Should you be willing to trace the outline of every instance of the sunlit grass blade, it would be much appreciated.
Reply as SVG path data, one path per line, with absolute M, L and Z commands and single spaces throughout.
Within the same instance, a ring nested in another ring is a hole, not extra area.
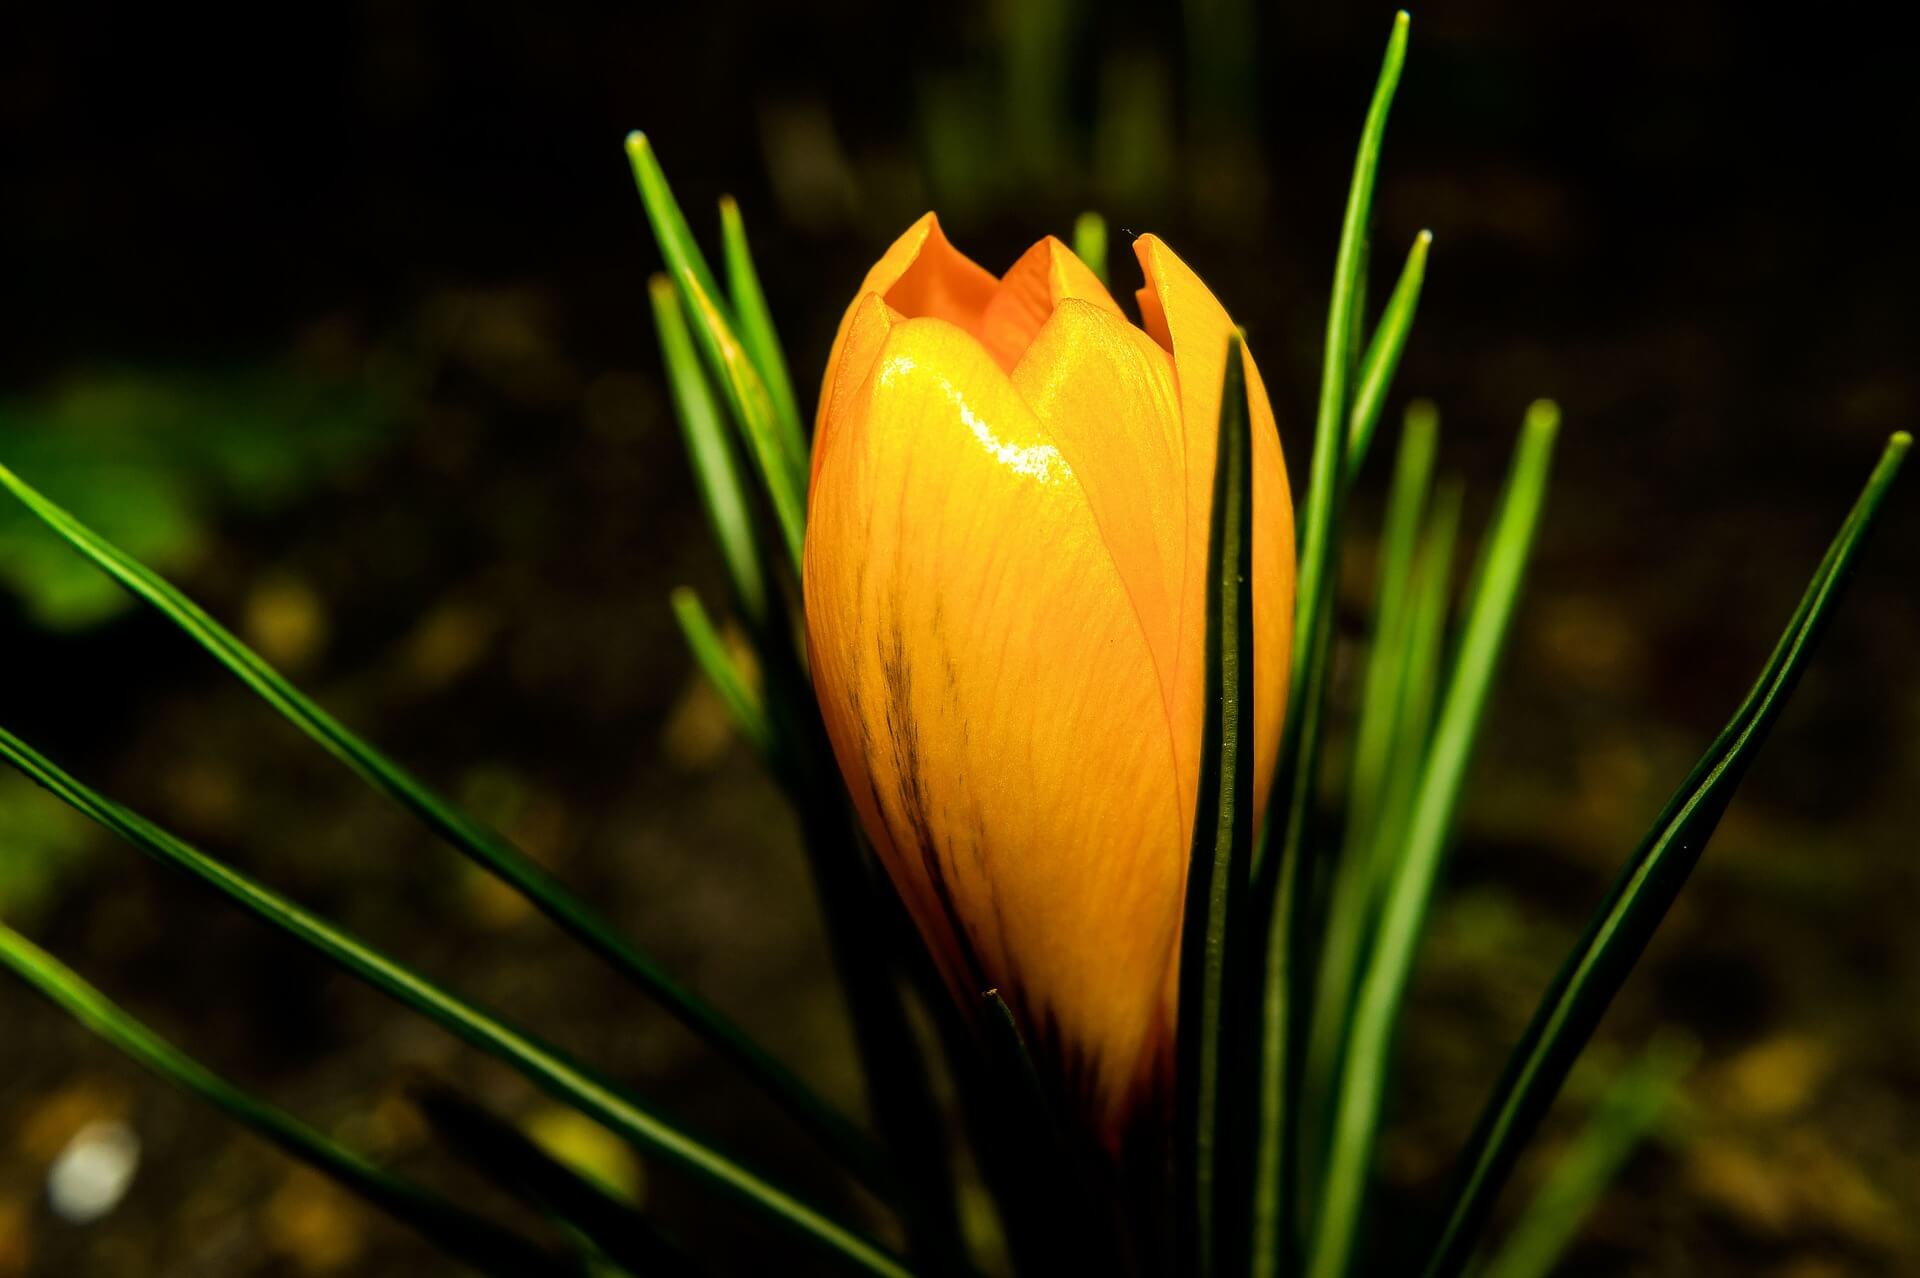
M 1175 1127 L 1176 1187 L 1187 1273 L 1204 1276 L 1234 1270 L 1243 1237 L 1235 1228 L 1245 1171 L 1232 1133 L 1242 1124 L 1226 1110 L 1239 1091 L 1232 1071 L 1245 1065 L 1237 1036 L 1243 1033 L 1249 883 L 1254 819 L 1251 736 L 1242 743 L 1242 709 L 1251 704 L 1254 672 L 1251 547 L 1251 433 L 1241 340 L 1230 337 L 1222 394 L 1213 490 L 1207 584 L 1207 637 L 1204 709 L 1193 838 L 1186 889 L 1180 960 Z
M 748 496 L 733 445 L 707 375 L 695 351 L 678 293 L 668 278 L 657 274 L 649 281 L 649 293 L 669 386 L 698 490 L 726 567 L 737 605 L 748 620 L 757 625 L 764 620 L 768 607 L 768 589 Z
M 1386 308 L 1361 359 L 1348 419 L 1347 452 L 1343 471 L 1344 481 L 1350 486 L 1364 462 L 1417 310 L 1432 238 L 1431 232 L 1422 230 L 1416 238 Z
M 642 1148 L 729 1193 L 765 1216 L 871 1274 L 905 1274 L 899 1262 L 873 1243 L 657 1115 L 619 1089 L 474 1004 L 454 994 L 281 895 L 184 842 L 153 823 L 85 786 L 5 729 L 0 729 L 0 757 L 58 798 L 156 858 L 191 875 L 397 1001 L 514 1068 L 549 1093 Z
M 786 549 L 797 571 L 802 561 L 808 464 L 804 453 L 796 453 L 781 426 L 772 396 L 739 334 L 645 134 L 635 132 L 628 135 L 626 149 L 639 192 L 668 271 L 687 310 L 696 341 L 714 378 L 721 384 L 771 502 Z
M 1308 1278 L 1341 1278 L 1349 1271 L 1366 1204 L 1397 1021 L 1497 666 L 1515 608 L 1538 522 L 1559 418 L 1555 406 L 1541 400 L 1529 409 L 1506 485 L 1483 547 L 1466 609 L 1460 643 L 1421 774 L 1404 849 L 1400 855 L 1358 989 L 1329 1143 L 1330 1148 L 1306 1271 Z
M 521 892 L 562 929 L 620 971 L 769 1094 L 846 1165 L 885 1193 L 884 1161 L 863 1135 L 745 1032 L 639 952 L 591 908 L 509 842 L 425 785 L 323 710 L 182 593 L 79 522 L 1 465 L 0 483 L 61 537 L 139 598 L 156 608 L 284 717 L 369 782 L 407 808 L 459 850 Z
M 1428 1278 L 1450 1278 L 1460 1270 L 1516 1157 L 1551 1105 L 1570 1068 L 1696 864 L 1739 783 L 1805 669 L 1912 441 L 1906 433 L 1895 434 L 1805 593 L 1786 630 L 1746 700 L 1673 797 L 1626 864 L 1538 1007 L 1462 1156 L 1456 1189 L 1443 1216 L 1445 1222 L 1425 1272 Z
M 807 441 L 782 346 L 755 269 L 737 202 L 729 195 L 719 199 L 723 260 L 730 299 L 741 339 L 768 392 L 790 461 L 797 463 L 803 474 L 807 469 Z
M 698 597 L 689 587 L 675 588 L 670 597 L 673 610 L 687 643 L 702 671 L 723 702 L 737 730 L 762 759 L 771 761 L 773 748 L 772 731 L 757 694 L 740 671 Z
M 1076 255 L 1104 284 L 1108 282 L 1109 250 L 1108 224 L 1100 213 L 1090 210 L 1081 213 L 1076 219 L 1073 232 L 1073 249 Z
M 1397 14 L 1359 142 L 1336 261 L 1328 316 L 1309 490 L 1301 524 L 1295 624 L 1286 717 L 1273 789 L 1274 807 L 1254 858 L 1255 947 L 1260 951 L 1259 1018 L 1253 1065 L 1258 1084 L 1252 1187 L 1251 1273 L 1266 1278 L 1291 1270 L 1299 1249 L 1295 1235 L 1300 1135 L 1300 1094 L 1312 991 L 1306 920 L 1310 882 L 1307 837 L 1318 781 L 1318 745 L 1325 705 L 1342 506 L 1357 315 L 1365 304 L 1359 289 L 1368 223 L 1386 123 L 1405 59 L 1409 20 L 1404 10 Z
M 566 1225 L 607 1259 L 637 1278 L 685 1276 L 699 1272 L 690 1259 L 631 1204 L 554 1157 L 519 1129 L 442 1084 L 423 1082 L 412 1089 L 412 1097 L 429 1123 L 463 1161 L 505 1189 Z
M 584 1268 L 375 1165 L 283 1111 L 227 1081 L 156 1034 L 51 955 L 0 922 L 0 962 L 96 1034 L 157 1075 L 208 1102 L 250 1130 L 427 1238 L 438 1248 L 483 1273 L 513 1278 L 523 1275 L 584 1275 Z
M 1368 657 L 1347 798 L 1347 812 L 1338 862 L 1333 868 L 1326 925 L 1323 932 L 1305 1085 L 1309 1095 L 1330 1096 L 1355 977 L 1370 934 L 1370 915 L 1373 898 L 1373 838 L 1384 792 L 1390 782 L 1405 677 L 1411 668 L 1414 602 L 1414 570 L 1437 451 L 1438 415 L 1427 409 L 1407 413 L 1380 540 L 1373 633 Z M 1316 1157 L 1317 1138 L 1306 1151 L 1310 1169 Z
M 1562 1153 L 1492 1259 L 1474 1269 L 1475 1278 L 1549 1278 L 1583 1221 L 1640 1143 L 1665 1112 L 1698 1055 L 1698 1046 L 1689 1038 L 1658 1038 L 1614 1083 L 1590 1120 L 1571 1146 Z

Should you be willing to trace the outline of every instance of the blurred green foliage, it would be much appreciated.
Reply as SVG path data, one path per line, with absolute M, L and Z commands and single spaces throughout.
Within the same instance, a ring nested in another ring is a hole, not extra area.
M 283 505 L 354 460 L 381 437 L 392 407 L 388 398 L 362 379 L 313 377 L 261 367 L 243 367 L 220 373 L 110 369 L 73 376 L 36 397 L 0 399 L 0 458 L 109 537 L 164 573 L 189 570 L 202 553 L 213 521 L 228 513 L 263 513 Z M 116 613 L 128 602 L 123 590 L 42 529 L 29 514 L 11 502 L 0 510 L 0 583 L 20 597 L 34 621 L 65 631 L 90 626 Z

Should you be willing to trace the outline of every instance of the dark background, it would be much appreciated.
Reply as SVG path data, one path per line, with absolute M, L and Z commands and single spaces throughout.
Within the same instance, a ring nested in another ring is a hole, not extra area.
M 1165 235 L 1252 333 L 1299 485 L 1345 175 L 1391 13 L 1385 5 L 1089 4 L 753 6 L 713 0 L 687 9 L 389 3 L 203 15 L 85 5 L 8 6 L 0 30 L 0 457 L 169 573 L 345 718 L 499 824 L 839 1099 L 858 1094 L 841 1018 L 786 814 L 693 676 L 664 599 L 681 582 L 724 597 L 661 385 L 644 288 L 657 263 L 620 147 L 627 128 L 647 128 L 700 235 L 717 194 L 738 195 L 805 400 L 863 267 L 925 207 L 992 270 L 1091 206 L 1114 226 L 1118 282 L 1133 287 L 1122 228 Z M 1416 1220 L 1546 979 L 1618 862 L 1744 692 L 1887 434 L 1917 422 L 1911 31 L 1873 9 L 1464 1 L 1421 7 L 1379 182 L 1375 304 L 1418 228 L 1436 233 L 1429 283 L 1398 388 L 1440 403 L 1444 464 L 1466 478 L 1477 530 L 1527 401 L 1551 394 L 1567 414 L 1551 505 L 1404 1035 L 1382 1231 Z M 1585 1226 L 1563 1273 L 1874 1275 L 1920 1270 L 1920 960 L 1913 831 L 1920 826 L 1920 507 L 1908 482 L 1799 695 L 1521 1178 L 1530 1183 L 1615 1068 L 1671 1023 L 1703 1045 L 1680 1100 Z M 822 1184 L 809 1148 L 683 1034 L 257 704 L 158 619 L 126 608 L 12 512 L 0 517 L 0 720 L 111 793 L 607 1068 L 768 1167 Z M 206 1061 L 350 1141 L 471 1196 L 483 1192 L 427 1149 L 395 1086 L 408 1067 L 440 1068 L 552 1136 L 553 1118 L 524 1086 L 8 777 L 0 780 L 0 914 Z M 441 1273 L 418 1244 L 120 1058 L 11 980 L 0 980 L 0 1275 Z M 126 1120 L 144 1143 L 141 1172 L 118 1210 L 85 1228 L 55 1218 L 41 1188 L 49 1162 L 85 1121 Z M 663 1173 L 643 1176 L 649 1203 L 741 1272 L 784 1267 L 777 1242 Z M 1346 634 L 1361 633 L 1386 448 L 1361 483 Z M 592 1133 L 559 1132 L 611 1176 L 632 1171 Z

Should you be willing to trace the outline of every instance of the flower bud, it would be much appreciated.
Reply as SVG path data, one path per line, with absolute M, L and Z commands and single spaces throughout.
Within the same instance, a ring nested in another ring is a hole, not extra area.
M 1208 541 L 1222 379 L 1232 321 L 1197 275 L 1152 235 L 1133 242 L 1143 275 L 1137 326 L 1064 243 L 1042 239 L 999 280 L 951 247 L 931 213 L 909 229 L 871 270 L 842 321 L 825 376 L 814 441 L 804 580 L 810 668 L 836 758 L 877 853 L 963 1006 L 996 987 L 1014 1010 L 1036 1058 L 1095 1131 L 1114 1141 L 1170 1073 L 1181 918 L 1202 741 Z M 1264 810 L 1283 716 L 1294 598 L 1293 511 L 1266 389 L 1250 356 L 1246 368 L 1252 424 L 1255 693 L 1251 722 L 1258 812 Z

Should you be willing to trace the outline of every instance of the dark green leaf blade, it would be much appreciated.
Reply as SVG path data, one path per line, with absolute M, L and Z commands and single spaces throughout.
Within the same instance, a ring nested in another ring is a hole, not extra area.
M 8 731 L 0 727 L 0 757 L 65 802 L 160 861 L 188 873 L 360 979 L 517 1070 L 552 1095 L 638 1145 L 728 1193 L 797 1234 L 869 1273 L 898 1277 L 907 1271 L 882 1248 L 723 1154 L 546 1045 L 362 942 L 356 937 L 87 787 Z
M 773 734 L 760 700 L 739 669 L 697 595 L 688 587 L 678 587 L 670 595 L 672 609 L 698 665 L 725 705 L 739 733 L 763 760 L 772 760 Z
M 1562 1153 L 1497 1252 L 1475 1271 L 1477 1278 L 1549 1278 L 1582 1222 L 1630 1156 L 1668 1108 L 1682 1080 L 1698 1056 L 1698 1044 L 1684 1035 L 1658 1038 L 1616 1079 L 1571 1147 Z
M 1747 699 L 1675 795 L 1624 867 L 1536 1011 L 1462 1156 L 1456 1188 L 1445 1211 L 1444 1224 L 1424 1270 L 1428 1278 L 1450 1278 L 1460 1270 L 1519 1152 L 1548 1110 L 1574 1061 L 1690 874 L 1746 770 L 1790 696 L 1838 602 L 1842 591 L 1912 441 L 1904 432 L 1893 436 Z
M 280 1109 L 235 1086 L 159 1036 L 46 951 L 0 921 L 0 967 L 4 965 L 93 1032 L 160 1077 L 203 1099 L 258 1135 L 422 1235 L 441 1250 L 484 1273 L 513 1278 L 523 1275 L 583 1275 L 580 1265 L 550 1254 L 523 1238 L 373 1164 Z
M 313 702 L 184 594 L 87 528 L 1 464 L 0 482 L 38 518 L 137 597 L 158 610 L 290 722 L 374 786 L 404 806 L 463 853 L 525 895 L 558 926 L 617 969 L 770 1094 L 852 1170 L 885 1192 L 884 1161 L 857 1129 L 735 1024 L 644 956 L 584 902 L 514 846 L 424 784 Z
M 1460 645 L 1421 774 L 1408 831 L 1357 994 L 1340 1090 L 1335 1107 L 1327 1166 L 1306 1273 L 1309 1278 L 1341 1278 L 1350 1267 L 1365 1208 L 1384 1101 L 1393 1037 L 1441 863 L 1537 529 L 1559 417 L 1555 406 L 1542 400 L 1529 409 L 1503 495 L 1486 539 L 1467 606 Z
M 1318 745 L 1325 705 L 1332 634 L 1332 602 L 1344 497 L 1355 321 L 1364 303 L 1359 287 L 1369 218 L 1386 123 L 1405 59 L 1410 18 L 1403 10 L 1396 17 L 1364 123 L 1343 222 L 1329 307 L 1309 490 L 1301 529 L 1293 646 L 1286 714 L 1273 788 L 1273 808 L 1254 856 L 1254 924 L 1260 956 L 1258 1033 L 1250 1047 L 1257 1084 L 1256 1128 L 1252 1169 L 1251 1272 L 1258 1278 L 1273 1278 L 1295 1266 L 1300 1132 L 1300 1094 L 1313 985 L 1306 950 L 1308 891 L 1306 832 L 1318 780 Z M 1276 821 L 1281 829 L 1277 848 L 1269 846 Z
M 1202 743 L 1181 942 L 1176 1076 L 1176 1169 L 1187 1272 L 1204 1276 L 1235 1269 L 1234 1219 L 1244 1176 L 1230 1133 L 1236 1128 L 1224 1109 L 1237 1089 L 1231 1072 L 1244 1055 L 1237 1050 L 1248 952 L 1246 911 L 1252 853 L 1253 777 L 1251 740 L 1241 741 L 1242 709 L 1251 705 L 1254 673 L 1251 538 L 1252 516 L 1251 427 L 1240 337 L 1230 337 L 1223 385 L 1212 502 L 1207 585 L 1207 642 Z

